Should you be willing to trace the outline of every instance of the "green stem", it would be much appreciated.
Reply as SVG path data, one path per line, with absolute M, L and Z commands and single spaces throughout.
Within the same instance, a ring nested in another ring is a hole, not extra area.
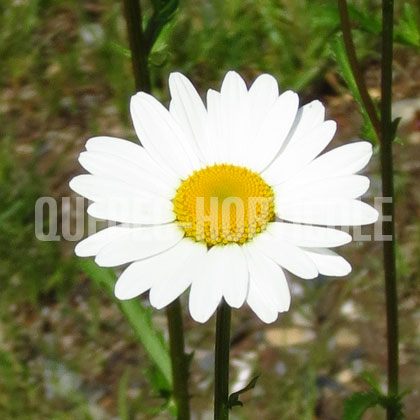
M 188 388 L 188 362 L 184 347 L 184 335 L 183 328 L 182 311 L 179 298 L 166 309 L 169 334 L 169 342 L 173 384 L 173 394 L 177 409 L 177 420 L 190 420 L 190 414 Z M 150 49 L 146 44 L 142 24 L 142 14 L 140 0 L 124 0 L 124 10 L 131 53 L 132 64 L 136 88 L 137 91 L 151 92 L 151 83 L 148 65 L 148 52 Z
M 367 89 L 359 63 L 357 57 L 351 33 L 351 25 L 346 0 L 338 0 L 338 6 L 344 43 L 349 61 L 355 81 L 357 85 L 361 99 L 379 140 L 381 137 L 381 124 L 379 119 L 373 102 Z
M 219 306 L 217 311 L 216 328 L 215 359 L 215 377 L 214 400 L 214 420 L 228 420 L 229 416 L 228 397 L 229 399 L 229 362 L 230 340 L 231 309 L 227 303 L 223 300 Z
M 383 205 L 383 216 L 390 221 L 383 221 L 384 235 L 391 235 L 392 241 L 383 241 L 383 247 L 385 278 L 388 358 L 388 394 L 392 397 L 397 397 L 399 392 L 399 374 L 398 370 L 399 362 L 398 335 L 398 302 L 396 276 L 394 205 L 393 164 L 392 146 L 393 142 L 392 115 L 391 111 L 392 103 L 392 73 L 393 51 L 393 20 L 394 4 L 393 0 L 382 0 L 382 15 L 383 19 L 382 30 L 381 97 L 381 130 L 382 134 L 380 151 L 381 161 L 382 193 L 383 197 L 391 197 L 390 202 Z M 387 420 L 397 420 L 398 404 L 391 404 L 387 409 Z
M 140 0 L 124 0 L 124 10 L 130 47 L 132 58 L 132 64 L 136 88 L 137 92 L 141 90 L 147 92 L 151 92 L 151 84 L 148 63 L 148 49 L 145 44 L 144 35 L 142 27 L 142 14 Z
M 344 41 L 349 60 L 363 103 L 380 141 L 381 174 L 382 184 L 382 196 L 390 198 L 390 202 L 383 205 L 383 234 L 391 236 L 391 241 L 383 241 L 383 248 L 386 302 L 387 336 L 388 364 L 388 393 L 389 399 L 387 409 L 387 420 L 397 420 L 399 413 L 399 366 L 398 301 L 396 271 L 395 241 L 394 202 L 393 167 L 393 158 L 392 151 L 394 132 L 392 122 L 392 77 L 394 0 L 382 0 L 382 52 L 381 75 L 381 119 L 379 120 L 374 106 L 364 82 L 357 59 L 351 35 L 351 30 L 346 0 L 338 0 L 339 9 Z
M 188 376 L 189 366 L 188 357 L 185 353 L 184 348 L 184 336 L 182 314 L 181 306 L 179 298 L 166 308 L 169 336 L 170 353 L 172 364 L 173 388 L 173 395 L 177 408 L 177 420 L 190 420 L 190 413 L 188 387 Z

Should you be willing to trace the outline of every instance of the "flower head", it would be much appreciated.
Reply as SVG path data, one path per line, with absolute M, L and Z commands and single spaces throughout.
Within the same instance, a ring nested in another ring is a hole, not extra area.
M 246 302 L 264 322 L 273 322 L 280 312 L 289 310 L 290 296 L 285 271 L 305 279 L 315 278 L 319 275 L 346 276 L 351 270 L 350 263 L 330 249 L 350 242 L 352 237 L 343 231 L 321 226 L 362 225 L 375 222 L 379 214 L 371 206 L 357 199 L 367 191 L 370 182 L 366 176 L 356 175 L 371 160 L 372 148 L 369 142 L 351 143 L 322 154 L 336 132 L 336 123 L 325 119 L 324 106 L 317 100 L 299 108 L 298 95 L 290 90 L 280 94 L 276 80 L 268 74 L 260 75 L 249 88 L 238 74 L 231 71 L 225 77 L 220 92 L 209 89 L 205 106 L 191 82 L 178 72 L 170 75 L 171 104 L 168 110 L 150 95 L 140 92 L 131 98 L 131 112 L 133 123 L 142 146 L 125 140 L 107 137 L 96 137 L 89 140 L 79 158 L 80 163 L 90 174 L 77 176 L 69 183 L 73 190 L 94 202 L 87 209 L 91 216 L 120 223 L 92 235 L 78 244 L 75 251 L 78 256 L 94 256 L 98 265 L 108 267 L 128 264 L 116 283 L 115 294 L 120 299 L 131 299 L 150 289 L 150 303 L 157 308 L 165 307 L 190 287 L 189 306 L 192 318 L 204 323 L 214 312 L 223 297 L 231 307 L 239 308 Z

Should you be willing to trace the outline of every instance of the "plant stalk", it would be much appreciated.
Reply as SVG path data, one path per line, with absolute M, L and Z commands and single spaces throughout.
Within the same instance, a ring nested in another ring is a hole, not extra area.
M 381 75 L 381 130 L 382 134 L 380 151 L 381 163 L 382 193 L 383 197 L 391 197 L 390 202 L 383 205 L 383 213 L 385 220 L 383 226 L 384 235 L 391 235 L 392 241 L 383 241 L 383 248 L 385 279 L 386 305 L 387 331 L 388 368 L 388 396 L 393 397 L 399 396 L 399 373 L 398 369 L 399 363 L 398 332 L 398 301 L 396 275 L 395 236 L 394 207 L 393 162 L 393 156 L 392 151 L 393 147 L 394 133 L 392 126 L 392 73 L 393 51 L 393 24 L 394 4 L 393 0 L 382 0 L 382 52 Z M 387 408 L 387 420 L 397 420 L 399 408 L 397 404 L 390 404 Z
M 365 85 L 356 55 L 353 41 L 351 35 L 351 29 L 346 0 L 338 0 L 339 10 L 344 40 L 348 57 L 359 91 L 362 100 L 380 142 L 381 175 L 382 183 L 382 196 L 390 198 L 390 202 L 383 204 L 383 234 L 391 236 L 391 241 L 383 241 L 383 248 L 386 303 L 388 367 L 388 391 L 387 420 L 397 420 L 399 413 L 399 366 L 398 301 L 396 271 L 395 240 L 393 165 L 393 151 L 394 131 L 392 121 L 392 77 L 394 0 L 382 0 L 382 51 L 381 74 L 381 118 L 378 119 L 374 105 Z
M 338 0 L 338 6 L 344 43 L 349 61 L 359 92 L 363 104 L 375 130 L 378 140 L 381 140 L 381 123 L 372 100 L 367 89 L 359 63 L 357 57 L 353 40 L 351 33 L 351 27 L 347 4 L 346 0 Z
M 229 393 L 229 363 L 230 341 L 231 307 L 223 300 L 219 306 L 217 311 L 216 328 L 215 357 L 215 376 L 214 399 L 214 420 L 229 420 L 229 409 L 228 405 Z
M 124 5 L 124 9 L 130 48 L 132 57 L 132 64 L 135 81 L 136 90 L 150 93 L 151 89 L 151 84 L 148 63 L 148 49 L 145 43 L 144 34 L 142 24 L 142 12 L 140 2 L 140 0 L 123 0 Z
M 182 311 L 179 299 L 176 299 L 166 310 L 169 335 L 169 343 L 173 384 L 173 395 L 177 408 L 177 420 L 190 420 L 190 414 L 188 388 L 188 362 L 185 350 Z M 136 89 L 138 91 L 151 92 L 151 83 L 148 62 L 148 51 L 151 49 L 146 45 L 142 22 L 142 13 L 140 0 L 123 0 L 124 6 L 124 10 L 131 53 L 131 57 Z
M 173 389 L 173 395 L 177 408 L 177 420 L 190 420 L 190 413 L 188 387 L 189 366 L 188 357 L 185 353 L 184 346 L 184 336 L 182 314 L 181 306 L 179 298 L 166 308 L 169 337 L 170 354 L 172 363 Z

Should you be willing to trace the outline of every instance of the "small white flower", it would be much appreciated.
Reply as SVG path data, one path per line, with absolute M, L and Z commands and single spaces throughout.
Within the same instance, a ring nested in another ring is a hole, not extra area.
M 143 146 L 125 140 L 107 137 L 95 137 L 88 141 L 78 161 L 91 174 L 77 176 L 69 183 L 73 190 L 94 202 L 87 209 L 91 216 L 121 223 L 96 233 L 78 244 L 75 251 L 78 256 L 95 256 L 97 265 L 109 267 L 130 263 L 116 283 L 115 292 L 118 299 L 131 299 L 150 289 L 150 303 L 157 308 L 165 307 L 190 287 L 189 307 L 192 318 L 203 323 L 213 314 L 222 298 L 232 307 L 239 308 L 246 302 L 263 322 L 272 322 L 290 306 L 290 295 L 284 269 L 306 280 L 320 275 L 345 276 L 352 270 L 349 262 L 329 249 L 351 242 L 351 236 L 343 231 L 314 225 L 362 225 L 376 222 L 378 214 L 375 209 L 357 199 L 367 191 L 370 182 L 367 177 L 355 174 L 365 167 L 372 155 L 372 148 L 369 142 L 357 142 L 339 147 L 320 156 L 335 134 L 336 122 L 325 120 L 324 106 L 317 100 L 299 108 L 299 96 L 290 90 L 280 94 L 276 80 L 268 74 L 260 75 L 248 90 L 242 78 L 236 72 L 227 72 L 220 91 L 208 90 L 206 107 L 190 81 L 179 73 L 172 73 L 169 80 L 171 99 L 169 111 L 152 96 L 141 92 L 131 98 L 131 114 L 136 132 Z

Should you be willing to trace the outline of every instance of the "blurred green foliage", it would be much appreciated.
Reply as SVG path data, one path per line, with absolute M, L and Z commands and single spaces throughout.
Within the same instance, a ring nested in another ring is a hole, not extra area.
M 97 342 L 104 347 L 112 342 L 102 342 L 99 336 L 111 330 L 123 335 L 127 342 L 135 342 L 135 338 L 118 324 L 102 321 L 105 309 L 115 303 L 105 299 L 99 290 L 86 290 L 78 266 L 61 242 L 39 242 L 34 235 L 34 205 L 39 196 L 62 194 L 71 175 L 79 170 L 75 157 L 82 138 L 117 129 L 131 136 L 127 102 L 134 89 L 130 59 L 120 2 L 112 0 L 1 0 L 0 5 L 0 318 L 0 418 L 7 420 L 39 420 L 108 419 L 118 414 L 111 408 L 109 413 L 93 411 L 81 378 L 107 368 L 106 360 L 92 354 L 91 342 Z M 150 31 L 150 37 L 159 36 L 149 56 L 155 95 L 167 101 L 167 76 L 170 71 L 180 70 L 188 74 L 202 91 L 211 86 L 216 88 L 227 69 L 238 69 L 250 81 L 260 72 L 269 72 L 276 76 L 283 89 L 291 88 L 301 91 L 304 98 L 325 94 L 326 74 L 338 72 L 331 47 L 339 28 L 335 1 L 313 0 L 183 0 L 171 22 L 160 31 Z M 259 381 L 268 391 L 274 413 L 284 412 L 284 419 L 294 419 L 297 412 L 305 419 L 312 419 L 316 404 L 315 363 L 296 370 L 296 378 L 289 376 L 283 381 L 262 377 Z M 70 319 L 83 330 L 84 344 L 80 346 L 80 360 L 66 360 L 67 352 L 56 343 L 50 345 L 41 327 L 33 331 L 40 336 L 29 338 L 33 324 L 24 322 L 26 316 L 40 317 L 41 310 L 59 302 L 64 322 Z M 356 24 L 353 33 L 361 62 L 377 60 L 380 26 L 380 2 L 376 0 L 355 0 L 350 2 L 352 18 Z M 396 42 L 419 51 L 419 9 L 416 1 L 397 2 Z M 121 419 L 132 419 L 132 405 L 150 419 L 157 401 L 151 402 L 146 393 L 125 399 L 131 382 L 143 384 L 136 373 L 122 374 L 116 399 Z M 161 17 L 156 12 L 157 1 L 145 3 L 144 23 L 169 18 L 175 10 L 170 8 Z M 86 319 L 68 308 L 75 305 L 73 299 L 79 292 L 87 294 Z M 159 378 L 149 372 L 159 390 Z M 141 369 L 142 375 L 148 370 L 147 366 Z M 263 407 L 267 403 L 256 397 Z M 343 81 L 349 83 L 344 73 Z
M 60 249 L 55 242 L 39 242 L 34 235 L 35 228 L 34 211 L 36 200 L 43 195 L 44 179 L 37 173 L 33 162 L 28 162 L 24 165 L 17 160 L 12 148 L 10 137 L 3 138 L 0 153 L 0 276 L 2 288 L 0 300 L 0 308 L 10 302 L 18 303 L 23 302 L 37 302 L 41 295 L 47 293 L 53 289 L 57 293 L 66 290 L 75 271 L 71 262 L 61 257 Z

